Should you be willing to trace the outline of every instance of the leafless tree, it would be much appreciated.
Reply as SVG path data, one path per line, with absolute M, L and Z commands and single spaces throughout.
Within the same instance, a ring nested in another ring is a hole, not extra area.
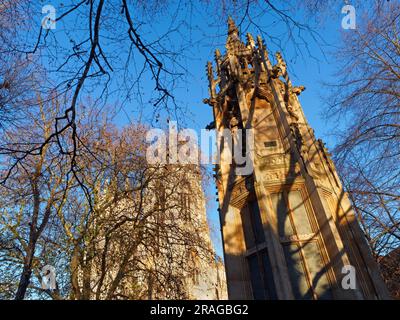
M 7 188 L 2 187 L 0 228 L 2 232 L 0 251 L 2 297 L 21 299 L 29 297 L 39 297 L 55 299 L 120 299 L 187 298 L 187 280 L 196 275 L 199 258 L 212 266 L 214 253 L 207 239 L 208 229 L 202 205 L 199 169 L 193 166 L 171 165 L 149 165 L 146 160 L 146 126 L 133 125 L 121 131 L 112 126 L 101 113 L 96 113 L 94 108 L 88 108 L 91 115 L 83 115 L 77 126 L 80 139 L 77 148 L 77 162 L 81 170 L 74 177 L 68 177 L 70 170 L 67 159 L 58 155 L 58 143 L 54 140 L 39 154 L 24 156 L 19 163 L 18 170 L 8 178 Z M 50 134 L 53 115 L 59 110 L 58 100 L 53 98 L 54 104 L 45 105 L 41 103 L 40 118 L 35 118 L 36 112 L 32 110 L 30 126 L 9 132 L 9 141 L 4 142 L 10 146 L 29 143 L 33 144 L 41 137 Z M 57 266 L 57 290 L 46 290 L 41 287 L 42 267 L 48 264 Z M 81 186 L 79 181 L 85 181 L 85 190 Z
M 9 177 L 7 186 L 0 189 L 1 205 L 0 215 L 1 241 L 0 249 L 1 255 L 1 267 L 2 276 L 20 278 L 1 284 L 5 286 L 3 294 L 10 294 L 15 289 L 15 299 L 19 300 L 25 297 L 27 289 L 32 283 L 32 272 L 40 276 L 40 268 L 46 264 L 45 260 L 36 258 L 43 257 L 46 250 L 46 242 L 42 239 L 47 233 L 49 222 L 64 205 L 67 189 L 65 185 L 66 162 L 64 158 L 59 156 L 57 149 L 51 144 L 47 144 L 40 155 L 29 155 L 22 158 L 18 169 Z M 46 104 L 38 97 L 38 110 L 32 110 L 24 112 L 26 122 L 29 126 L 7 131 L 3 141 L 11 148 L 17 149 L 19 145 L 33 144 L 42 138 L 50 135 L 54 115 L 59 108 L 55 101 Z M 12 155 L 1 158 L 2 162 L 13 162 Z M 13 156 L 18 157 L 18 152 L 14 152 Z M 7 165 L 2 163 L 2 168 Z
M 195 259 L 204 259 L 211 264 L 215 256 L 206 237 L 208 233 L 207 224 L 201 213 L 200 180 L 199 171 L 194 167 L 178 165 L 149 165 L 145 159 L 146 144 L 144 140 L 145 128 L 140 126 L 132 126 L 122 131 L 116 130 L 101 130 L 103 135 L 92 137 L 86 141 L 87 145 L 93 144 L 90 148 L 99 160 L 85 170 L 85 180 L 93 195 L 93 211 L 77 197 L 70 202 L 70 210 L 65 210 L 62 219 L 64 228 L 71 246 L 69 250 L 70 254 L 71 299 L 136 299 L 159 298 L 187 298 L 186 280 L 198 269 Z
M 67 1 L 56 7 L 55 30 L 44 28 L 43 21 L 46 17 L 37 14 L 42 10 L 40 3 L 21 0 L 15 2 L 5 1 L 5 17 L 15 20 L 16 12 L 23 17 L 24 24 L 13 26 L 15 31 L 11 42 L 7 42 L 4 50 L 12 54 L 17 53 L 30 61 L 40 61 L 46 66 L 44 75 L 35 75 L 41 79 L 39 89 L 44 97 L 55 91 L 64 101 L 60 113 L 55 117 L 52 131 L 49 137 L 40 143 L 44 145 L 68 133 L 70 144 L 58 144 L 60 154 L 69 155 L 71 171 L 75 176 L 79 170 L 76 157 L 78 140 L 76 122 L 81 113 L 80 106 L 83 96 L 92 95 L 97 105 L 105 105 L 111 99 L 113 104 L 118 99 L 121 106 L 125 108 L 127 104 L 138 106 L 138 114 L 157 122 L 160 115 L 183 120 L 186 110 L 177 100 L 174 91 L 191 72 L 186 66 L 195 53 L 192 48 L 197 40 L 192 40 L 190 34 L 195 26 L 190 24 L 191 17 L 187 13 L 197 9 L 202 15 L 211 12 L 217 23 L 221 23 L 220 16 L 234 13 L 240 21 L 240 26 L 244 33 L 251 25 L 262 33 L 267 35 L 267 39 L 282 47 L 284 41 L 291 41 L 300 53 L 303 47 L 309 55 L 308 42 L 305 37 L 308 33 L 315 42 L 323 41 L 310 24 L 311 18 L 306 23 L 296 16 L 299 6 L 312 14 L 324 9 L 317 1 L 310 0 L 305 3 L 298 1 L 290 4 L 279 1 L 255 1 L 251 0 L 214 2 L 205 0 L 196 5 L 190 1 L 163 1 L 97 0 Z M 42 146 L 26 146 L 21 151 L 31 155 L 42 151 Z M 143 91 L 142 82 L 147 79 L 152 79 L 153 90 Z M 167 13 L 171 16 L 168 25 L 157 25 L 158 18 L 164 18 Z M 19 70 L 6 61 L 13 72 L 20 76 Z M 261 20 L 274 22 L 265 24 Z M 10 170 L 18 166 L 12 164 Z M 6 80 L 3 85 L 9 86 Z M 22 91 L 30 93 L 26 88 Z
M 35 95 L 35 90 L 38 86 L 38 82 L 41 69 L 34 57 L 26 54 L 15 49 L 19 38 L 17 34 L 26 29 L 27 14 L 23 7 L 25 0 L 19 0 L 15 1 L 7 0 L 0 1 L 0 133 L 2 133 L 11 125 L 16 125 L 23 120 L 23 111 L 33 104 L 37 103 Z
M 137 106 L 138 116 L 156 122 L 160 117 L 183 118 L 184 110 L 173 92 L 191 71 L 187 67 L 194 43 L 189 32 L 194 28 L 187 13 L 195 7 L 192 1 L 166 1 L 98 0 L 68 1 L 57 7 L 56 30 L 46 29 L 42 26 L 41 4 L 35 1 L 3 0 L 0 6 L 0 175 L 2 216 L 0 246 L 2 279 L 0 284 L 5 296 L 26 297 L 27 290 L 56 299 L 66 297 L 77 299 L 105 298 L 184 297 L 182 280 L 193 270 L 191 264 L 185 264 L 188 252 L 209 254 L 208 246 L 193 231 L 201 225 L 191 226 L 190 232 L 176 221 L 185 219 L 188 209 L 181 197 L 191 197 L 190 188 L 183 186 L 198 169 L 169 166 L 151 167 L 143 159 L 143 128 L 133 126 L 121 132 L 99 119 L 97 112 L 111 102 L 120 101 L 111 114 L 122 106 Z M 399 67 L 398 4 L 390 4 L 389 10 L 379 1 L 370 1 L 376 4 L 375 11 L 364 21 L 369 21 L 350 36 L 342 56 L 345 62 L 341 82 L 330 110 L 332 115 L 348 115 L 349 123 L 336 150 L 336 160 L 369 242 L 376 255 L 385 253 L 399 244 L 399 168 Z M 197 7 L 207 12 L 213 5 L 213 20 L 222 24 L 220 17 L 234 13 L 242 32 L 254 27 L 270 42 L 282 48 L 290 41 L 295 47 L 295 52 L 311 54 L 308 39 L 318 43 L 324 41 L 310 22 L 322 20 L 318 15 L 337 2 L 312 0 L 287 2 L 278 1 L 226 0 L 221 2 L 204 1 Z M 50 261 L 63 269 L 56 291 L 42 290 L 38 284 L 41 266 Z M 159 26 L 155 22 L 168 11 L 171 17 L 171 24 Z M 144 90 L 143 83 L 147 78 L 152 81 L 152 90 Z M 311 19 L 305 21 L 296 14 L 303 9 Z M 168 267 L 173 263 L 181 273 L 173 273 Z M 85 103 L 86 96 L 92 96 L 92 103 Z M 54 110 L 42 112 L 51 105 Z
M 343 63 L 343 67 L 338 75 L 340 80 L 338 85 L 332 85 L 333 94 L 328 112 L 331 119 L 339 119 L 341 132 L 338 137 L 338 142 L 334 154 L 340 172 L 353 203 L 360 222 L 375 256 L 384 255 L 400 245 L 400 172 L 399 168 L 400 146 L 400 47 L 399 37 L 400 5 L 391 2 L 381 7 L 379 2 L 371 11 L 360 17 L 357 29 L 346 34 L 344 46 L 338 56 Z

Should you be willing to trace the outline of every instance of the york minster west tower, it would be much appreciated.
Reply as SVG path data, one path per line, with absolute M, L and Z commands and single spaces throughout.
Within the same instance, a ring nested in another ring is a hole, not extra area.
M 222 159 L 215 169 L 229 299 L 383 299 L 389 297 L 384 283 L 357 221 L 329 154 L 322 141 L 316 139 L 304 116 L 298 97 L 305 88 L 291 83 L 285 62 L 280 53 L 276 53 L 273 63 L 261 38 L 255 39 L 248 33 L 246 43 L 241 41 L 238 29 L 230 18 L 226 46 L 226 52 L 223 56 L 218 49 L 215 54 L 215 66 L 209 62 L 207 67 L 210 97 L 204 101 L 212 107 L 214 115 L 213 127 L 220 133 L 225 130 L 252 129 L 255 144 L 242 152 L 252 153 L 253 168 L 251 174 L 239 175 L 235 169 L 238 165 L 225 159 L 226 145 L 219 134 L 217 143 Z M 351 274 L 355 274 L 355 288 L 346 277 Z

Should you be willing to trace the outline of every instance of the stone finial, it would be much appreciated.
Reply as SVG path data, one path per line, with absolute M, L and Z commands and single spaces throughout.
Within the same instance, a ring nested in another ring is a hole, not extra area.
M 209 88 L 210 98 L 207 102 L 206 100 L 205 103 L 210 104 L 212 104 L 216 96 L 216 87 L 220 80 L 218 79 L 220 78 L 214 79 L 214 73 L 212 65 L 213 64 L 209 61 L 208 60 L 206 70 L 207 68 L 207 74 L 209 82 Z
M 241 43 L 239 35 L 239 31 L 232 18 L 230 16 L 228 19 L 228 35 L 226 43 L 226 48 L 228 53 L 236 52 L 241 46 L 245 45 Z
M 283 71 L 286 70 L 286 65 L 287 67 L 286 63 L 283 58 L 281 53 L 278 50 L 275 55 L 278 64 Z
M 275 55 L 278 63 L 281 65 L 285 65 L 285 63 L 280 52 L 278 50 Z
M 259 48 L 260 49 L 262 50 L 264 46 L 262 38 L 260 35 L 257 35 L 257 44 Z
M 287 75 L 286 70 L 287 72 L 287 67 L 285 62 L 280 52 L 278 50 L 275 55 L 277 62 L 277 66 L 281 69 L 282 73 L 283 76 Z
M 218 61 L 219 61 L 220 57 L 221 57 L 221 53 L 219 49 L 216 49 L 215 52 L 215 60 Z
M 255 44 L 255 42 L 251 34 L 249 33 L 246 34 L 247 42 L 247 46 L 253 48 L 254 48 Z
M 239 33 L 238 29 L 234 21 L 231 17 L 230 15 L 228 18 L 228 35 L 237 34 Z
M 207 63 L 207 71 L 208 79 L 211 81 L 212 80 L 214 75 L 213 74 L 213 69 L 212 64 L 209 60 Z
M 216 69 L 218 76 L 220 76 L 220 70 L 221 72 L 220 68 L 221 60 L 221 53 L 219 49 L 216 49 L 215 52 L 214 56 L 215 58 L 216 65 L 217 71 Z

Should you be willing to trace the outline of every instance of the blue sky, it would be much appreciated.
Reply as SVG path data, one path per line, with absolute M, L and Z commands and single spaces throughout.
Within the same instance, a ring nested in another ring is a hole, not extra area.
M 230 7 L 223 12 L 214 5 L 206 5 L 202 2 L 181 1 L 159 7 L 155 14 L 145 15 L 140 11 L 133 12 L 145 43 L 150 43 L 172 27 L 176 29 L 166 36 L 165 47 L 173 51 L 184 48 L 178 62 L 183 66 L 185 75 L 177 84 L 173 93 L 179 106 L 185 110 L 182 117 L 181 127 L 188 127 L 199 131 L 213 120 L 211 107 L 203 104 L 202 100 L 208 96 L 208 83 L 205 70 L 206 62 L 214 59 L 214 52 L 218 47 L 223 54 L 227 31 L 227 16 L 231 15 L 237 22 L 242 21 L 244 8 Z M 338 5 L 329 7 L 323 17 L 309 17 L 301 9 L 290 13 L 292 17 L 305 24 L 316 19 L 321 21 L 312 24 L 321 39 L 316 43 L 309 32 L 293 33 L 294 38 L 297 42 L 302 36 L 304 43 L 296 45 L 291 41 L 287 41 L 287 31 L 281 21 L 267 12 L 263 13 L 256 7 L 250 11 L 254 24 L 250 23 L 249 19 L 244 19 L 240 29 L 243 38 L 248 30 L 254 37 L 261 32 L 271 56 L 280 49 L 288 65 L 290 76 L 294 85 L 304 85 L 307 89 L 301 94 L 300 99 L 306 116 L 317 137 L 323 139 L 327 144 L 328 148 L 333 146 L 335 141 L 332 135 L 335 124 L 325 122 L 322 116 L 326 103 L 322 98 L 327 95 L 327 89 L 322 82 L 335 82 L 334 74 L 341 70 L 331 53 L 335 52 L 335 46 L 340 46 L 342 33 L 353 31 L 341 29 L 341 21 L 344 16 L 341 12 L 342 2 L 338 0 Z M 142 100 L 134 99 L 125 99 L 122 88 L 129 85 L 121 73 L 134 73 L 136 68 L 140 68 L 140 54 L 136 63 L 123 70 L 112 72 L 113 81 L 109 87 L 110 94 L 104 104 L 115 105 L 119 111 L 114 118 L 115 123 L 120 126 L 148 118 L 154 112 L 149 102 L 151 94 L 154 90 L 154 83 L 149 74 L 145 74 L 137 85 L 143 93 Z M 86 36 L 87 20 L 77 18 L 75 14 L 58 23 L 57 27 L 47 41 L 47 48 L 52 51 L 52 41 L 56 41 L 60 47 L 69 48 L 74 44 L 68 39 L 74 38 L 77 43 Z M 109 20 L 107 27 L 103 26 L 99 39 L 106 55 L 112 56 L 111 64 L 127 57 L 124 48 L 128 45 L 117 40 L 117 36 L 126 34 L 126 27 L 118 21 Z M 222 255 L 215 188 L 212 184 L 205 191 L 211 200 L 207 205 L 207 214 L 213 232 L 212 237 L 218 254 Z M 102 88 L 100 83 L 90 80 L 81 95 L 81 102 L 88 96 L 100 97 Z M 65 11 L 70 1 L 49 1 L 56 9 L 58 15 Z M 161 113 L 160 120 L 156 125 L 166 127 L 166 115 Z M 106 8 L 110 15 L 118 15 L 119 8 Z M 43 60 L 51 66 L 59 65 L 59 61 L 54 61 L 50 58 Z M 66 59 L 60 52 L 54 49 L 56 60 Z M 281 40 L 281 48 L 276 45 L 276 38 Z M 60 71 L 52 76 L 62 77 Z M 307 51 L 304 42 L 309 46 Z
M 337 7 L 331 14 L 331 20 L 323 22 L 317 30 L 323 39 L 320 44 L 316 44 L 309 34 L 304 33 L 304 38 L 310 47 L 313 57 L 309 56 L 306 49 L 302 48 L 303 57 L 296 53 L 296 49 L 291 42 L 284 43 L 283 55 L 288 65 L 291 78 L 294 85 L 304 85 L 307 89 L 301 94 L 300 99 L 306 116 L 311 126 L 315 131 L 316 137 L 321 138 L 327 143 L 328 148 L 334 146 L 333 126 L 325 121 L 322 116 L 325 108 L 325 103 L 322 97 L 326 96 L 327 92 L 323 82 L 335 81 L 333 75 L 339 71 L 339 67 L 335 60 L 330 54 L 334 49 L 333 45 L 340 45 L 342 32 L 341 23 L 342 15 L 340 11 L 341 7 Z M 174 93 L 179 103 L 187 108 L 185 127 L 193 128 L 198 131 L 203 128 L 214 119 L 211 107 L 202 103 L 203 98 L 208 97 L 208 81 L 206 76 L 205 67 L 207 61 L 213 61 L 215 49 L 219 48 L 224 53 L 227 28 L 226 16 L 221 16 L 219 21 L 211 21 L 200 11 L 193 10 L 190 23 L 194 27 L 187 36 L 194 40 L 199 39 L 198 43 L 188 50 L 189 58 L 185 61 L 190 72 L 189 76 Z M 218 255 L 222 256 L 222 250 L 220 229 L 215 191 L 215 186 L 211 183 L 205 191 L 210 200 L 207 204 L 207 214 L 211 229 L 212 239 Z M 277 35 L 281 26 L 278 22 L 275 26 L 271 26 L 263 36 L 271 56 L 280 48 L 269 41 L 268 34 Z M 252 26 L 248 28 L 243 24 L 242 30 L 250 31 L 255 38 L 259 30 Z M 236 21 L 240 21 L 240 14 L 230 13 Z M 153 89 L 153 84 L 150 80 L 144 88 Z M 307 18 L 300 12 L 297 17 L 301 21 Z M 270 17 L 266 17 L 266 25 L 270 24 Z M 258 19 L 263 23 L 263 16 Z M 241 33 L 244 40 L 245 33 Z M 164 24 L 169 23 L 168 18 Z M 322 42 L 326 42 L 321 46 Z
M 323 82 L 334 81 L 333 74 L 339 71 L 339 67 L 330 53 L 335 49 L 327 45 L 323 48 L 324 54 L 312 39 L 308 39 L 314 58 L 310 58 L 305 51 L 303 58 L 296 55 L 292 44 L 288 43 L 283 53 L 288 65 L 292 82 L 296 85 L 304 85 L 307 89 L 301 94 L 300 99 L 306 116 L 317 137 L 323 139 L 329 147 L 334 145 L 333 129 L 332 124 L 326 123 L 322 116 L 325 108 L 324 96 L 327 92 Z M 206 61 L 214 61 L 214 49 L 219 48 L 223 53 L 226 36 L 226 26 L 225 22 L 213 29 L 198 17 L 196 21 L 201 29 L 208 30 L 211 37 L 209 43 L 205 42 L 196 49 L 197 53 L 190 62 L 191 77 L 187 85 L 177 92 L 178 98 L 188 105 L 189 112 L 187 119 L 187 126 L 199 130 L 203 128 L 214 119 L 211 107 L 202 103 L 202 99 L 208 96 L 208 83 L 205 70 Z M 215 200 L 215 188 L 212 184 L 205 190 L 211 200 L 207 205 L 207 213 L 211 228 L 213 241 L 218 254 L 222 255 L 219 220 L 217 210 L 218 204 Z M 327 22 L 318 31 L 326 42 L 333 45 L 341 44 L 341 20 L 343 16 L 338 8 L 335 19 Z M 278 48 L 267 41 L 269 37 L 264 37 L 271 56 Z M 249 28 L 253 35 L 257 35 L 255 28 Z M 212 35 L 219 34 L 218 38 Z

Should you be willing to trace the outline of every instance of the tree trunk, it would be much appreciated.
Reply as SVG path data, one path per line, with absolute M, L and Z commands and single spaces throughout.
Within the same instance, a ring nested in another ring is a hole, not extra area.
M 15 300 L 23 300 L 25 296 L 28 285 L 29 286 L 31 274 L 32 274 L 32 266 L 33 256 L 35 244 L 30 244 L 29 247 L 27 254 L 24 260 L 24 264 L 23 269 L 18 286 L 17 292 L 15 296 Z

